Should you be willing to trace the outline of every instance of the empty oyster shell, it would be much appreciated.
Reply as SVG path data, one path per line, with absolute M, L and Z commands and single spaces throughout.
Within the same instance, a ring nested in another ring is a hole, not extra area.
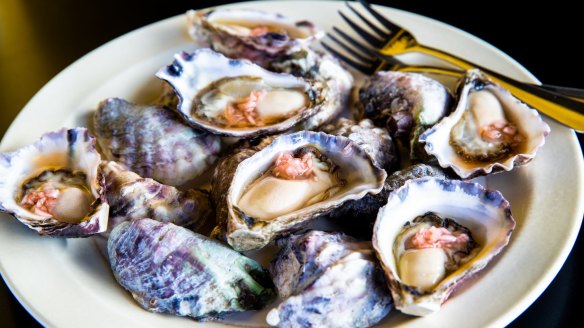
M 221 147 L 221 141 L 219 137 L 200 131 L 194 130 L 183 122 L 175 113 L 164 107 L 156 105 L 137 105 L 119 98 L 109 98 L 100 103 L 94 117 L 94 129 L 101 149 L 107 159 L 115 161 L 143 177 L 152 178 L 162 183 L 174 186 L 181 185 L 197 177 L 217 160 Z
M 536 110 L 529 107 L 500 86 L 492 82 L 480 70 L 469 70 L 460 82 L 459 87 L 457 104 L 454 112 L 420 136 L 420 142 L 425 143 L 424 148 L 428 154 L 435 156 L 441 166 L 452 168 L 461 178 L 465 179 L 502 171 L 510 171 L 513 167 L 529 163 L 535 156 L 537 151 L 545 142 L 545 137 L 550 133 L 550 128 L 542 119 Z
M 108 241 L 108 253 L 111 267 L 116 279 L 125 289 L 129 290 L 136 301 L 145 309 L 152 312 L 189 316 L 197 320 L 216 319 L 227 313 L 261 308 L 274 298 L 275 294 L 268 272 L 255 261 L 246 257 L 216 241 L 171 223 L 164 223 L 146 218 L 134 221 L 121 223 L 112 231 Z
M 359 242 L 352 238 L 341 233 L 330 233 L 319 231 L 310 231 L 302 234 L 288 236 L 277 240 L 277 244 L 282 247 L 276 258 L 272 262 L 270 271 L 282 302 L 268 313 L 267 322 L 271 325 L 282 327 L 369 327 L 379 322 L 392 309 L 392 301 L 381 269 L 376 259 L 370 242 Z
M 204 129 L 217 135 L 239 137 L 253 137 L 285 131 L 318 112 L 326 100 L 322 92 L 323 84 L 316 82 L 309 82 L 291 75 L 270 72 L 246 60 L 238 60 L 230 59 L 209 49 L 200 49 L 191 54 L 183 53 L 176 55 L 173 64 L 159 70 L 156 75 L 171 84 L 179 98 L 178 112 L 192 127 Z
M 329 213 L 347 201 L 360 199 L 369 193 L 379 193 L 387 175 L 385 171 L 375 166 L 370 158 L 363 150 L 346 138 L 308 131 L 303 131 L 278 137 L 262 150 L 244 150 L 222 160 L 214 174 L 212 198 L 217 206 L 217 225 L 215 235 L 221 235 L 235 249 L 240 251 L 260 248 L 266 245 L 279 234 L 299 229 L 317 217 Z
M 311 43 L 324 36 L 324 32 L 319 30 L 311 23 L 307 21 L 295 22 L 281 15 L 250 9 L 208 9 L 196 11 L 187 11 L 187 18 L 189 22 L 189 34 L 197 41 L 206 41 L 214 50 L 232 58 L 246 58 L 264 67 L 268 67 L 271 62 L 278 61 L 286 56 L 309 47 Z
M 385 271 L 396 308 L 405 313 L 419 316 L 438 311 L 454 289 L 470 276 L 483 269 L 508 243 L 515 224 L 508 202 L 498 191 L 487 190 L 477 183 L 436 178 L 422 178 L 409 181 L 403 186 L 389 195 L 387 204 L 379 212 L 374 228 L 372 242 Z M 425 232 L 421 228 L 427 228 L 431 226 L 436 227 Z M 419 231 L 421 235 L 414 235 Z
M 99 166 L 101 158 L 95 147 L 95 138 L 84 128 L 74 128 L 45 133 L 37 142 L 10 153 L 0 153 L 0 210 L 12 214 L 20 221 L 42 235 L 69 237 L 86 237 L 107 230 L 109 206 L 104 194 L 104 178 Z
M 110 209 L 109 227 L 110 231 L 121 222 L 147 218 L 162 222 L 169 222 L 196 231 L 204 225 L 213 216 L 214 212 L 210 203 L 209 192 L 193 189 L 182 191 L 174 187 L 162 184 L 150 178 L 144 178 L 135 173 L 130 171 L 113 161 L 102 161 L 100 166 L 105 177 L 107 190 L 106 194 Z

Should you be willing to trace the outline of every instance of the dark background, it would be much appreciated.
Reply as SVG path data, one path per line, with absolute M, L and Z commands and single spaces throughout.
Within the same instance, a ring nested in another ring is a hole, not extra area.
M 235 1 L 134 1 L 112 0 L 91 1 L 59 0 L 0 0 L 0 137 L 4 133 L 18 112 L 35 93 L 56 74 L 80 57 L 106 42 L 137 28 L 186 11 Z M 584 66 L 582 52 L 578 50 L 584 38 L 581 12 L 564 0 L 548 2 L 545 6 L 534 4 L 516 9 L 509 9 L 509 1 L 491 0 L 487 2 L 475 2 L 458 5 L 443 1 L 372 1 L 377 3 L 418 13 L 444 22 L 467 31 L 499 48 L 522 64 L 544 83 L 584 88 Z M 577 242 L 564 266 L 548 288 L 510 327 L 562 327 L 578 321 L 581 317 L 580 303 L 583 290 L 583 239 L 581 231 Z M 4 283 L 0 279 L 0 327 L 36 327 L 40 326 L 16 301 Z M 584 138 L 578 135 L 581 145 Z

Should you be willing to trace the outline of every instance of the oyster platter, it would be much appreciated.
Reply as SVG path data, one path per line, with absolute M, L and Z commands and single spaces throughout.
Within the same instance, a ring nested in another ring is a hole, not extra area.
M 505 326 L 526 309 L 554 278 L 574 242 L 582 219 L 582 164 L 573 131 L 543 117 L 477 69 L 467 71 L 458 79 L 384 70 L 367 77 L 348 68 L 318 44 L 330 28 L 341 25 L 336 13 L 342 2 L 309 2 L 314 11 L 302 10 L 307 1 L 253 2 L 196 10 L 153 24 L 106 44 L 70 66 L 40 91 L 20 114 L 2 140 L 0 158 L 0 271 L 13 292 L 38 321 L 49 327 L 73 327 L 100 312 L 99 319 L 88 326 L 177 327 L 230 325 L 260 327 Z M 406 12 L 379 7 L 383 14 L 452 52 L 472 48 L 468 59 L 519 78 L 530 79 L 529 73 L 497 50 L 452 28 Z M 83 73 L 92 76 L 87 82 L 78 83 Z M 559 170 L 557 162 L 575 163 Z

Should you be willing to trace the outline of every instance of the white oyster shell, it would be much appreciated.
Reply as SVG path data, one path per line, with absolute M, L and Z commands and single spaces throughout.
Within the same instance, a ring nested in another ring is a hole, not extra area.
M 515 224 L 508 201 L 497 191 L 487 190 L 479 184 L 470 182 L 437 178 L 421 178 L 408 181 L 405 185 L 390 194 L 387 204 L 380 209 L 374 228 L 372 242 L 388 279 L 388 283 L 397 309 L 408 314 L 422 316 L 439 310 L 454 289 L 470 276 L 483 269 L 508 243 Z M 431 290 L 423 292 L 414 287 L 405 285 L 400 278 L 397 265 L 398 261 L 394 254 L 394 242 L 406 223 L 428 212 L 433 212 L 443 218 L 449 218 L 470 230 L 473 238 L 478 244 L 476 256 L 454 271 L 448 274 Z
M 452 168 L 458 176 L 465 179 L 502 171 L 511 171 L 513 167 L 526 164 L 533 160 L 538 149 L 545 144 L 545 139 L 550 131 L 549 126 L 543 121 L 538 112 L 510 94 L 507 90 L 492 82 L 479 70 L 471 70 L 466 73 L 459 87 L 458 101 L 455 110 L 433 127 L 427 130 L 420 136 L 419 141 L 425 144 L 424 148 L 429 155 L 435 156 L 441 166 L 445 168 Z M 457 153 L 451 142 L 451 132 L 453 128 L 461 119 L 468 108 L 467 104 L 469 93 L 474 90 L 487 90 L 497 97 L 503 108 L 505 115 L 509 121 L 515 124 L 518 131 L 524 138 L 507 156 L 497 160 L 481 161 L 470 161 Z
M 72 128 L 46 133 L 38 140 L 32 144 L 9 153 L 0 153 L 0 210 L 12 214 L 20 221 L 40 234 L 45 235 L 68 237 L 85 237 L 105 231 L 107 227 L 109 212 L 109 206 L 104 194 L 105 184 L 104 178 L 99 166 L 101 158 L 95 147 L 95 138 L 84 128 Z M 32 212 L 19 204 L 18 200 L 21 196 L 23 184 L 28 180 L 36 177 L 45 171 L 59 169 L 69 172 L 82 172 L 85 176 L 86 187 L 91 193 L 94 199 L 84 217 L 80 217 L 78 223 L 64 222 L 58 220 L 53 217 L 46 217 Z
M 321 95 L 322 87 L 320 83 L 311 83 L 303 79 L 287 74 L 270 72 L 247 60 L 240 60 L 230 59 L 210 49 L 199 49 L 191 54 L 183 53 L 175 55 L 175 60 L 173 64 L 159 70 L 155 75 L 171 84 L 179 97 L 178 112 L 193 127 L 203 129 L 218 135 L 238 137 L 252 137 L 281 132 L 288 129 L 318 112 L 326 98 Z M 200 93 L 208 88 L 213 88 L 212 84 L 224 78 L 248 77 L 259 78 L 267 85 L 277 88 L 301 90 L 305 95 L 308 103 L 304 108 L 296 112 L 291 116 L 270 124 L 261 126 L 239 127 L 222 126 L 207 118 L 195 108 L 197 98 Z

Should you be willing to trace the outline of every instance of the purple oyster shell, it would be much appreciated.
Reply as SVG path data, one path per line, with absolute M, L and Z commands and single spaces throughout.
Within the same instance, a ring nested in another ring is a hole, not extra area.
M 208 192 L 192 189 L 183 192 L 174 187 L 165 185 L 149 178 L 142 178 L 137 174 L 125 169 L 114 161 L 103 161 L 100 166 L 105 176 L 107 190 L 106 194 L 110 207 L 110 217 L 108 230 L 112 230 L 115 226 L 124 221 L 130 221 L 145 218 L 149 218 L 162 222 L 169 222 L 196 231 L 204 225 L 214 215 Z
M 287 56 L 294 53 L 308 48 L 311 43 L 323 37 L 325 33 L 317 29 L 311 22 L 305 21 L 295 22 L 288 18 L 281 15 L 250 9 L 208 9 L 196 11 L 188 11 L 187 16 L 190 34 L 195 41 L 206 43 L 213 49 L 231 58 L 246 58 L 264 67 L 268 67 L 270 63 L 280 61 Z M 277 31 L 259 34 L 245 33 L 246 29 L 253 23 L 260 25 L 269 25 L 275 27 Z
M 321 326 L 344 327 L 369 327 L 383 319 L 392 308 L 392 301 L 386 286 L 382 271 L 376 259 L 370 242 L 360 242 L 341 233 L 330 233 L 319 231 L 310 231 L 304 234 L 295 235 L 279 240 L 278 244 L 283 247 L 272 263 L 270 271 L 280 296 L 285 300 L 269 312 L 267 319 L 268 323 L 280 327 L 311 327 Z
M 95 150 L 95 138 L 84 128 L 74 128 L 45 133 L 38 141 L 10 153 L 0 153 L 0 210 L 13 215 L 20 221 L 32 229 L 43 235 L 66 237 L 86 237 L 107 230 L 109 207 L 104 192 L 104 179 L 101 171 L 98 166 L 101 160 L 99 153 Z M 84 217 L 79 219 L 78 223 L 62 222 L 53 217 L 47 217 L 36 214 L 20 206 L 18 198 L 22 197 L 24 184 L 31 179 L 37 179 L 46 172 L 52 172 L 49 176 L 72 173 L 76 174 L 80 172 L 85 178 L 85 188 L 90 192 L 94 199 Z
M 154 105 L 137 105 L 118 98 L 109 98 L 100 103 L 94 117 L 94 129 L 101 149 L 107 159 L 116 161 L 143 177 L 152 178 L 162 183 L 174 186 L 181 185 L 198 176 L 215 162 L 221 149 L 221 140 L 216 136 L 195 130 L 182 122 L 178 115 L 165 107 Z
M 273 286 L 268 274 L 257 262 L 238 253 L 216 241 L 171 223 L 163 223 L 149 219 L 121 223 L 113 230 L 108 241 L 108 251 L 111 267 L 116 279 L 123 287 L 131 292 L 135 300 L 146 310 L 159 313 L 169 313 L 181 316 L 189 316 L 197 320 L 216 319 L 227 313 L 261 308 L 275 296 Z

